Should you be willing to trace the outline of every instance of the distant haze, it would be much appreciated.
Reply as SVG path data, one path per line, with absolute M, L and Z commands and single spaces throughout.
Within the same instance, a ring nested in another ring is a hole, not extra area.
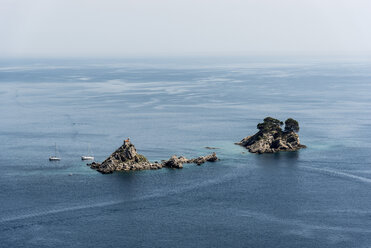
M 371 0 L 365 0 L 159 0 L 0 0 L 0 57 L 15 57 L 91 56 L 202 55 L 313 54 L 336 54 L 371 53 Z

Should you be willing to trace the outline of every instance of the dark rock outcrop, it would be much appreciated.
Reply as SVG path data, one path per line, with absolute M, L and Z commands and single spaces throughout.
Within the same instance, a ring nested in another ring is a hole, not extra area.
M 211 154 L 206 156 L 202 156 L 197 158 L 192 159 L 188 159 L 182 156 L 178 157 L 174 155 L 168 160 L 162 162 L 163 167 L 174 168 L 183 168 L 183 164 L 186 163 L 194 163 L 198 165 L 200 165 L 206 162 L 216 162 L 218 159 L 215 152 Z
M 282 131 L 281 127 L 284 123 L 272 117 L 265 118 L 263 123 L 259 123 L 256 127 L 260 130 L 256 134 L 246 137 L 236 144 L 246 147 L 251 153 L 272 153 L 282 151 L 296 151 L 307 146 L 300 144 L 299 135 L 295 132 L 299 132 L 299 126 L 298 122 L 290 118 L 285 123 L 286 124 L 285 131 Z
M 175 155 L 173 155 L 169 160 L 165 161 L 162 162 L 163 167 L 172 168 L 176 168 L 178 169 L 183 168 L 183 164 L 188 162 L 187 161 L 189 160 L 182 156 L 178 157 Z
M 215 152 L 211 154 L 206 156 L 202 156 L 197 158 L 188 160 L 188 163 L 194 163 L 198 165 L 200 165 L 206 162 L 216 162 L 218 159 Z
M 111 173 L 115 171 L 145 170 L 149 170 L 160 169 L 164 167 L 169 168 L 183 168 L 183 163 L 194 163 L 199 165 L 208 161 L 213 162 L 217 161 L 218 159 L 215 153 L 206 156 L 202 156 L 197 158 L 192 159 L 188 159 L 182 156 L 178 157 L 174 155 L 168 160 L 161 163 L 156 162 L 154 163 L 149 162 L 146 157 L 138 153 L 137 152 L 134 145 L 128 140 L 126 140 L 123 145 L 114 152 L 105 160 L 101 163 L 93 162 L 87 165 L 96 170 L 104 174 Z

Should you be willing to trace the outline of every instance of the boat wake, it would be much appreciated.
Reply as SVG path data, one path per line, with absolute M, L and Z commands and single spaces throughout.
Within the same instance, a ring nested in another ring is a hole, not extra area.
M 350 179 L 363 183 L 365 183 L 370 184 L 371 182 L 371 178 L 370 178 L 359 176 L 349 173 L 336 170 L 327 168 L 320 168 L 309 166 L 301 166 L 297 168 L 300 168 L 305 169 L 311 171 L 319 172 L 326 175 L 343 178 Z
M 308 223 L 297 219 L 281 218 L 276 216 L 254 211 L 246 210 L 242 210 L 238 212 L 240 216 L 250 218 L 256 219 L 260 221 L 275 223 L 291 226 L 302 229 L 302 232 L 306 230 L 309 231 L 313 231 L 317 230 L 324 231 L 351 232 L 356 233 L 371 233 L 371 230 L 366 228 L 343 226 L 332 226 L 320 224 Z M 295 231 L 300 231 L 299 229 Z
M 71 211 L 75 211 L 94 208 L 99 208 L 121 204 L 130 203 L 140 201 L 148 200 L 174 195 L 185 193 L 199 188 L 208 186 L 213 185 L 221 184 L 234 179 L 237 177 L 241 177 L 242 175 L 238 173 L 230 173 L 218 179 L 210 179 L 190 186 L 180 187 L 176 189 L 164 191 L 160 191 L 147 195 L 126 200 L 109 201 L 97 203 L 87 204 L 75 206 L 60 208 L 44 208 L 36 212 L 30 212 L 22 214 L 22 213 L 15 216 L 6 217 L 0 218 L 0 224 L 3 223 L 39 217 L 67 212 Z M 246 175 L 243 176 L 246 177 Z

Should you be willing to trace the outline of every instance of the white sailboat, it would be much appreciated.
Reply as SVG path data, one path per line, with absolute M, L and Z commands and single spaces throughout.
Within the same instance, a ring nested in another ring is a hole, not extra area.
M 60 161 L 61 159 L 61 158 L 57 156 L 57 147 L 55 142 L 55 151 L 54 155 L 53 155 L 49 157 L 49 161 Z
M 94 155 L 93 157 L 90 147 L 90 143 L 88 147 L 88 152 L 86 156 L 81 156 L 81 160 L 94 160 Z

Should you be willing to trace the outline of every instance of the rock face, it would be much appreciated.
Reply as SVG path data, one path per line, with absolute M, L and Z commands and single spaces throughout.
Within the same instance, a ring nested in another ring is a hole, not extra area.
M 111 173 L 115 171 L 145 170 L 160 169 L 164 167 L 171 168 L 183 168 L 183 163 L 194 163 L 199 165 L 208 161 L 213 162 L 217 161 L 218 159 L 215 153 L 205 156 L 200 157 L 193 159 L 188 159 L 182 156 L 178 157 L 174 155 L 168 160 L 161 163 L 156 162 L 154 163 L 149 162 L 146 157 L 142 155 L 137 153 L 135 147 L 130 141 L 126 140 L 123 145 L 114 152 L 105 160 L 101 163 L 94 162 L 87 165 L 96 170 L 104 174 Z
M 150 163 L 144 155 L 138 154 L 135 147 L 130 141 L 126 141 L 126 142 L 114 152 L 105 160 L 101 163 L 94 162 L 88 165 L 92 168 L 97 170 L 102 173 L 106 174 L 107 173 L 111 173 L 114 171 L 120 171 L 139 170 L 158 169 L 162 168 L 162 165 L 158 163 Z
M 285 129 L 286 130 L 282 131 L 281 127 L 284 123 L 274 118 L 268 117 L 265 118 L 263 123 L 259 123 L 256 127 L 260 130 L 254 135 L 246 137 L 236 144 L 246 147 L 251 153 L 273 153 L 281 151 L 296 151 L 307 146 L 300 144 L 299 136 L 297 133 L 299 130 L 299 123 L 291 118 L 285 121 Z

